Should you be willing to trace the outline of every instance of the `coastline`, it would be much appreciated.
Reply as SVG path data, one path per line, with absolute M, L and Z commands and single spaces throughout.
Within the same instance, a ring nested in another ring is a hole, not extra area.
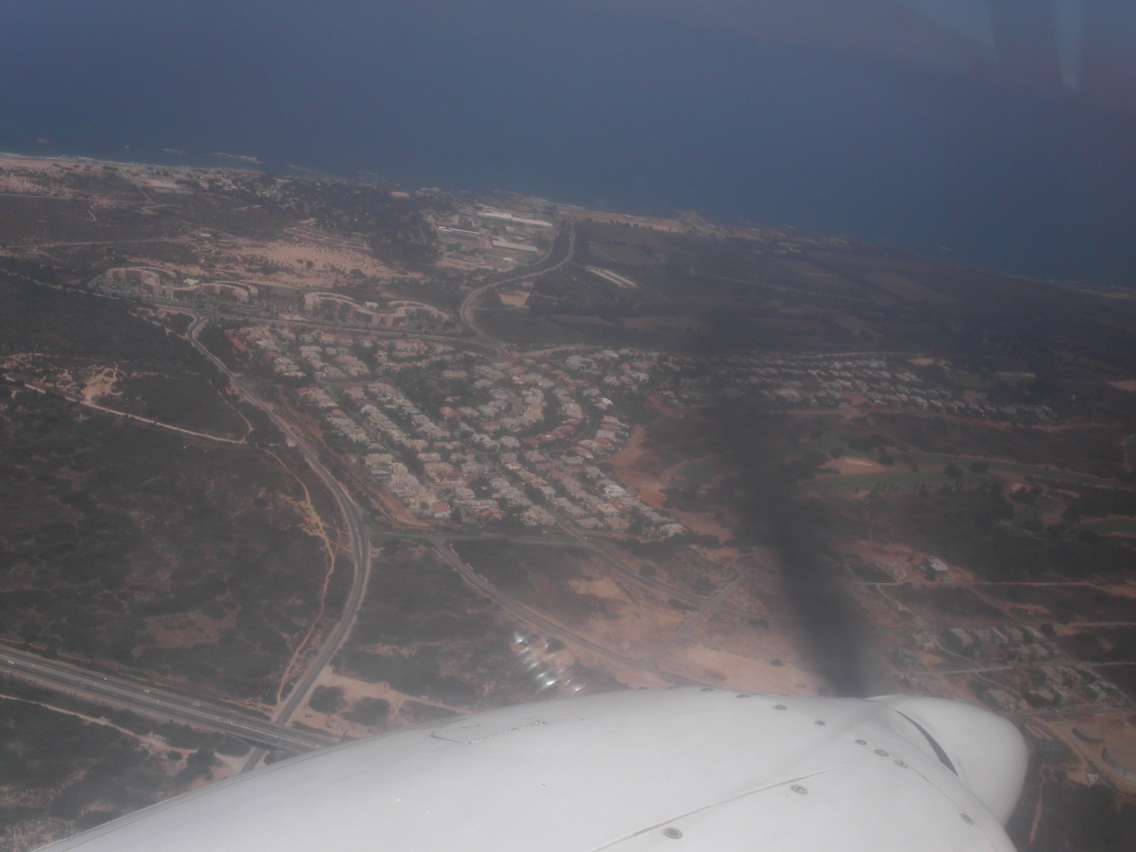
M 954 250 L 941 245 L 921 248 L 897 243 L 888 237 L 871 237 L 826 233 L 817 229 L 789 224 L 760 223 L 747 220 L 734 221 L 698 211 L 697 215 L 708 224 L 745 230 L 788 230 L 797 232 L 803 237 L 842 239 L 895 256 L 910 256 L 925 261 L 965 271 L 1004 276 L 1039 284 L 1087 291 L 1118 298 L 1136 298 L 1136 285 L 1132 286 L 1031 274 L 1009 264 L 987 263 L 963 257 L 953 258 Z M 413 193 L 421 191 L 381 177 L 374 181 L 291 163 L 279 168 L 257 155 L 237 155 L 229 154 L 197 155 L 161 150 L 167 158 L 144 159 L 122 159 L 71 153 L 31 153 L 5 149 L 0 151 L 0 160 L 14 160 L 95 164 L 134 168 L 177 168 L 274 174 L 297 180 L 333 180 L 366 184 L 384 183 Z M 675 208 L 669 215 L 632 207 L 622 209 L 612 206 L 593 207 L 573 202 L 562 202 L 509 189 L 498 189 L 488 192 L 468 189 L 431 186 L 429 190 L 446 195 L 510 195 L 567 209 L 578 215 L 589 213 L 632 219 L 681 219 L 683 212 Z

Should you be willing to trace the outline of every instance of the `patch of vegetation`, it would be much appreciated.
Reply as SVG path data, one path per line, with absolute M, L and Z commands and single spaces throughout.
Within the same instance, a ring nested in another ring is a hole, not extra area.
M 343 718 L 365 726 L 372 727 L 379 725 L 387 716 L 390 710 L 390 704 L 387 700 L 370 697 L 362 697 L 351 704 L 350 708 L 343 714 Z
M 28 354 L 26 370 L 39 372 L 48 384 L 65 371 L 74 376 L 85 370 L 112 369 L 126 378 L 115 388 L 122 395 L 102 401 L 105 406 L 175 425 L 229 437 L 241 437 L 247 429 L 243 418 L 221 396 L 228 381 L 182 338 L 131 313 L 126 303 L 81 292 L 58 290 L 0 274 L 0 358 Z
M 1059 643 L 1076 657 L 1091 663 L 1120 662 L 1131 662 L 1136 660 L 1136 627 L 1100 627 L 1083 629 L 1075 633 L 1058 638 Z
M 315 617 L 326 560 L 322 543 L 302 530 L 292 501 L 305 498 L 299 483 L 270 456 L 249 447 L 200 443 L 105 414 L 82 416 L 71 403 L 26 392 L 0 402 L 0 633 L 6 640 L 163 677 L 184 677 L 226 696 L 274 700 L 276 683 L 294 645 Z M 309 493 L 323 494 L 318 483 L 309 482 Z
M 343 691 L 335 687 L 317 686 L 313 691 L 308 703 L 313 710 L 326 714 L 334 714 L 344 709 L 347 705 Z
M 20 789 L 20 795 L 0 806 L 0 846 L 14 850 L 41 831 L 56 836 L 68 836 L 185 790 L 191 778 L 169 776 L 162 755 L 152 755 L 139 741 L 114 727 L 86 722 L 76 717 L 22 701 L 0 698 L 0 784 L 0 789 Z
M 477 703 L 481 692 L 479 685 L 443 673 L 440 649 L 425 647 L 409 653 L 390 652 L 384 653 L 344 650 L 336 659 L 344 671 L 353 676 L 371 683 L 387 683 L 399 692 L 431 698 L 435 700 L 467 706 Z
M 898 590 L 898 597 L 905 603 L 927 607 L 942 615 L 961 618 L 1003 619 L 1004 615 L 999 609 L 985 602 L 973 592 L 963 587 L 950 587 L 921 589 L 905 584 Z
M 0 198 L 0 245 L 16 247 L 23 245 L 47 242 L 110 242 L 122 240 L 173 238 L 181 232 L 183 226 L 169 215 L 147 216 L 126 207 L 110 206 L 102 208 L 97 218 L 90 215 L 90 200 L 61 198 L 21 197 L 8 195 Z
M 1134 848 L 1130 828 L 1136 821 L 1136 797 L 1118 791 L 1104 784 L 1089 786 L 1068 779 L 1065 767 L 1056 767 L 1043 775 L 1033 767 L 1018 807 L 1007 826 L 1007 831 L 1016 848 L 1024 852 L 1055 852 L 1059 850 L 1093 850 L 1097 852 L 1131 852 Z

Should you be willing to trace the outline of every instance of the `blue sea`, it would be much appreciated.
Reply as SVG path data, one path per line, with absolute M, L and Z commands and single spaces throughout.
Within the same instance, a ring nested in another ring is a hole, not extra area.
M 798 44 L 771 45 L 722 28 L 692 26 L 670 17 L 626 12 L 639 7 L 595 2 L 239 2 L 78 2 L 66 4 L 11 0 L 0 5 L 0 150 L 157 162 L 227 165 L 213 153 L 255 156 L 273 173 L 297 166 L 351 177 L 367 172 L 409 187 L 515 191 L 564 202 L 665 215 L 689 208 L 719 220 L 793 226 L 821 234 L 843 235 L 952 262 L 1040 277 L 1129 286 L 1136 283 L 1136 138 L 1132 120 L 1091 110 L 1071 98 L 1027 95 L 974 79 Z

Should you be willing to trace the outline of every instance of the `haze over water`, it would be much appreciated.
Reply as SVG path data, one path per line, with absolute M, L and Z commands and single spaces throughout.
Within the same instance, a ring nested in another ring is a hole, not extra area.
M 29 2 L 0 7 L 0 149 L 151 161 L 235 164 L 207 156 L 215 152 L 257 156 L 271 172 L 297 165 L 347 176 L 369 171 L 410 187 L 515 191 L 572 203 L 665 214 L 691 208 L 718 219 L 794 226 L 909 249 L 950 262 L 988 266 L 1020 274 L 1130 286 L 1136 279 L 1136 188 L 1133 119 L 1087 108 L 1073 98 L 1008 89 L 984 81 L 802 43 L 777 44 L 675 18 L 615 12 L 600 4 L 565 3 L 285 4 L 260 2 L 177 5 L 119 1 L 51 7 Z

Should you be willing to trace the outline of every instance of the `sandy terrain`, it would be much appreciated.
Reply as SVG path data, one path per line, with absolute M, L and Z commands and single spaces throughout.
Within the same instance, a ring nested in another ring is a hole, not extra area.
M 514 307 L 524 307 L 531 292 L 525 291 L 508 291 L 498 290 L 498 296 L 501 302 L 507 306 Z
M 88 378 L 82 387 L 82 399 L 87 402 L 96 402 L 108 395 L 120 395 L 114 391 L 114 386 L 119 378 L 119 370 L 112 368 L 107 368 Z
M 27 173 L 37 173 L 54 175 L 59 173 L 61 165 L 70 168 L 76 163 L 59 160 L 12 156 L 0 156 L 0 167 L 6 171 L 0 177 L 0 187 L 5 187 L 5 191 L 12 191 L 7 189 L 11 182 L 25 181 Z
M 646 430 L 640 425 L 633 425 L 631 437 L 620 451 L 611 456 L 610 461 L 615 469 L 617 481 L 635 493 L 645 502 L 658 508 L 662 507 L 666 500 L 660 489 L 666 486 L 660 481 L 660 475 L 644 471 L 643 458 L 647 452 L 643 445 Z
M 385 722 L 370 728 L 344 719 L 341 714 L 328 714 L 320 713 L 305 705 L 294 719 L 309 727 L 325 731 L 335 736 L 345 736 L 353 738 L 365 737 L 391 728 L 404 727 L 409 723 L 404 721 L 400 724 L 399 719 L 403 706 L 409 701 L 441 708 L 457 713 L 465 712 L 463 708 L 449 706 L 429 699 L 407 695 L 394 689 L 385 682 L 376 684 L 341 676 L 328 667 L 315 685 L 338 688 L 343 692 L 349 710 L 352 703 L 363 697 L 382 699 L 391 704 Z
M 626 657 L 637 660 L 648 658 L 680 629 L 689 613 L 669 605 L 665 595 L 629 581 L 613 579 L 607 566 L 579 562 L 579 568 L 584 576 L 568 581 L 571 590 L 591 601 L 586 606 L 593 610 L 601 601 L 607 611 L 579 619 L 579 604 L 563 597 L 526 603 L 550 619 L 564 625 L 570 632 Z
M 107 199 L 113 201 L 114 197 L 95 195 L 88 191 L 70 188 L 50 179 L 58 178 L 70 173 L 99 176 L 104 162 L 96 162 L 11 156 L 0 156 L 0 193 L 12 193 L 63 198 Z M 150 166 L 113 163 L 120 173 L 136 184 L 150 179 Z M 118 200 L 124 200 L 129 196 L 132 202 L 144 200 L 141 193 L 124 186 L 124 194 Z M 171 169 L 171 176 L 163 180 L 171 181 L 184 175 L 182 170 Z
M 14 172 L 7 172 L 0 176 L 0 192 L 22 194 L 46 194 L 45 188 L 29 179 L 26 175 Z M 0 167 L 6 167 L 6 164 Z
M 1095 715 L 1090 717 L 1066 719 L 1048 722 L 1032 720 L 1028 723 L 1031 729 L 1044 740 L 1046 734 L 1060 741 L 1080 757 L 1079 771 L 1068 773 L 1071 779 L 1084 784 L 1093 783 L 1085 776 L 1090 773 L 1107 778 L 1109 782 L 1128 792 L 1136 792 L 1136 783 L 1123 777 L 1104 761 L 1102 755 L 1103 749 L 1112 744 L 1126 741 L 1130 743 L 1136 742 L 1136 731 L 1119 718 L 1105 715 Z M 1100 728 L 1105 737 L 1101 743 L 1089 743 L 1077 736 L 1072 729 L 1078 724 L 1090 724 Z
M 835 470 L 842 474 L 883 474 L 894 472 L 894 468 L 887 467 L 866 459 L 843 456 L 840 458 L 829 462 L 825 465 L 826 469 Z
M 80 398 L 85 402 L 94 403 L 105 397 L 120 397 L 122 393 L 114 388 L 119 380 L 127 376 L 116 368 L 99 365 L 65 368 L 59 365 L 60 359 L 35 353 L 19 353 L 0 359 L 0 368 L 18 372 L 26 372 L 34 376 L 33 385 L 49 388 L 72 398 Z
M 740 617 L 729 613 L 716 612 L 692 630 L 692 637 L 705 647 L 768 662 L 780 660 L 787 665 L 808 667 L 802 655 L 801 638 L 784 631 L 754 628 Z
M 725 688 L 765 693 L 816 695 L 825 683 L 819 675 L 798 668 L 790 664 L 775 666 L 767 661 L 724 651 L 710 649 L 693 642 L 681 642 L 659 662 L 660 670 L 679 675 L 695 681 Z
M 660 472 L 652 472 L 655 460 L 651 451 L 644 446 L 645 429 L 639 425 L 632 425 L 632 435 L 622 449 L 609 459 L 616 472 L 616 479 L 649 505 L 662 509 L 668 500 L 662 489 L 669 488 L 677 471 L 695 459 L 686 459 Z M 684 511 L 668 505 L 666 511 L 695 534 L 717 536 L 721 542 L 734 538 L 733 530 L 724 517 L 717 517 L 716 514 Z
M 197 232 L 174 238 L 190 247 L 196 256 L 197 263 L 181 263 L 175 271 L 183 275 L 299 289 L 323 289 L 344 282 L 353 269 L 370 279 L 388 279 L 395 275 L 416 276 L 373 259 L 366 243 L 358 238 L 334 235 L 306 225 L 290 229 L 282 239 L 265 242 L 231 239 L 220 233 L 221 240 L 204 238 Z M 149 166 L 117 163 L 111 165 L 131 183 L 107 184 L 110 195 L 97 195 L 65 186 L 60 179 L 69 174 L 101 178 L 103 163 L 12 157 L 0 157 L 0 193 L 88 199 L 92 202 L 91 218 L 96 218 L 97 208 L 134 205 L 153 197 L 159 205 L 173 193 L 183 194 L 192 191 L 176 184 L 176 180 L 189 176 L 191 169 L 171 167 L 158 174 Z M 142 253 L 126 265 L 158 266 Z M 23 255 L 47 256 L 32 246 L 22 247 Z M 205 229 L 216 237 L 217 229 Z M 225 169 L 230 175 L 237 170 Z
M 399 273 L 394 269 L 381 263 L 366 253 L 366 248 L 334 247 L 309 240 L 291 238 L 267 243 L 249 243 L 226 249 L 242 264 L 261 262 L 283 266 L 284 270 L 269 273 L 243 271 L 243 280 L 252 283 L 262 283 L 306 289 L 319 289 L 340 282 L 346 273 L 356 268 L 367 277 L 387 278 Z M 309 261 L 313 264 L 312 268 L 306 267 Z
M 566 644 L 579 660 L 581 664 L 591 669 L 608 674 L 620 683 L 629 688 L 652 688 L 670 686 L 671 682 L 644 669 L 625 666 L 598 655 L 566 639 Z

